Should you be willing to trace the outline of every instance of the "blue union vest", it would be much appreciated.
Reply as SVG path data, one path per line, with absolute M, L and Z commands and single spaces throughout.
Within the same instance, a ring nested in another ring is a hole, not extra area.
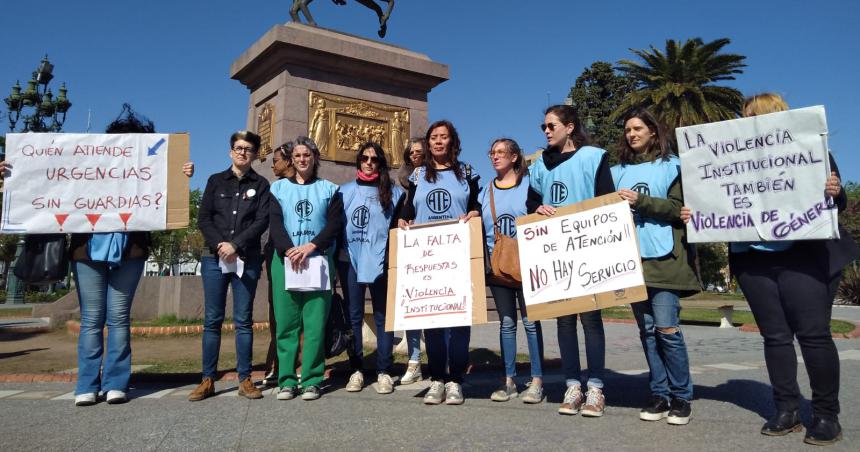
M 530 185 L 534 190 L 542 195 L 542 203 L 556 207 L 577 203 L 595 197 L 595 182 L 597 170 L 606 151 L 592 146 L 584 146 L 575 151 L 574 155 L 567 160 L 551 170 L 547 169 L 542 158 L 537 159 L 530 168 Z
M 625 188 L 655 198 L 667 198 L 670 187 L 680 174 L 680 160 L 672 154 L 667 161 L 660 158 L 653 161 L 636 164 L 616 165 L 611 168 L 612 177 L 617 189 Z M 634 220 L 639 241 L 641 258 L 657 258 L 665 256 L 672 252 L 674 245 L 673 231 L 671 223 L 642 216 L 634 208 Z
M 505 189 L 500 189 L 491 185 L 495 183 L 494 178 L 484 187 L 479 195 L 479 201 L 482 207 L 481 217 L 488 249 L 491 256 L 494 246 L 494 237 L 493 220 L 490 201 L 489 191 L 492 186 L 496 213 L 496 222 L 502 234 L 516 238 L 515 218 L 527 214 L 526 203 L 529 185 L 529 178 L 526 174 L 519 185 Z
M 284 221 L 284 226 L 295 246 L 302 245 L 308 243 L 322 231 L 326 225 L 328 207 L 337 189 L 336 185 L 324 179 L 315 179 L 312 183 L 304 185 L 298 184 L 286 179 L 281 179 L 271 185 L 270 192 L 280 205 L 283 213 Z
M 416 212 L 415 223 L 419 224 L 437 221 L 455 219 L 467 213 L 467 207 L 470 187 L 466 177 L 458 182 L 453 170 L 437 171 L 437 182 L 428 182 L 425 178 L 424 167 L 418 167 L 412 174 L 409 179 L 416 187 L 413 203 Z M 461 163 L 461 172 L 466 175 L 466 166 Z
M 392 200 L 387 207 L 383 209 L 378 198 L 378 188 L 374 186 L 361 185 L 353 181 L 340 186 L 340 191 L 343 197 L 345 220 L 345 239 L 351 263 L 356 272 L 358 283 L 372 283 L 383 273 L 384 259 L 389 237 L 389 228 L 391 224 L 395 205 L 403 195 L 403 190 L 396 185 L 392 185 Z

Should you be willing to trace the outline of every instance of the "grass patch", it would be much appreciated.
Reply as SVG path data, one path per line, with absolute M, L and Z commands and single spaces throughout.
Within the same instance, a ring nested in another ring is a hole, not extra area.
M 172 314 L 159 317 L 158 319 L 146 321 L 136 321 L 132 322 L 132 326 L 151 326 L 155 327 L 170 326 L 180 326 L 203 325 L 203 319 L 178 319 L 176 315 Z M 232 319 L 226 317 L 224 321 L 225 324 L 232 323 Z
M 32 316 L 32 308 L 25 307 L 23 308 L 10 308 L 0 309 L 0 318 L 24 318 Z
M 727 293 L 705 292 L 700 292 L 696 294 L 689 297 L 683 298 L 686 300 L 724 300 L 731 301 L 746 300 L 743 294 L 739 292 L 737 293 Z
M 681 323 L 686 324 L 719 326 L 721 322 L 721 316 L 718 310 L 700 308 L 685 308 L 681 310 Z M 626 306 L 616 306 L 614 307 L 606 308 L 602 310 L 602 316 L 606 318 L 621 319 L 634 319 L 632 309 Z M 734 310 L 732 316 L 732 321 L 733 325 L 738 326 L 745 324 L 751 324 L 755 325 L 755 320 L 751 312 L 740 310 Z M 850 333 L 854 328 L 854 324 L 850 322 L 835 319 L 830 321 L 830 327 L 831 333 L 840 334 Z

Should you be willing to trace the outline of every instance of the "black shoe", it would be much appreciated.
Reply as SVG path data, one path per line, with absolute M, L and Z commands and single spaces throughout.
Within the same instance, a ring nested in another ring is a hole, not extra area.
M 678 398 L 673 398 L 670 405 L 670 409 L 667 418 L 668 424 L 675 425 L 685 425 L 689 423 L 691 412 L 691 405 L 688 401 Z
M 807 431 L 804 442 L 808 444 L 825 446 L 832 444 L 842 439 L 842 429 L 837 419 L 828 419 L 815 417 L 811 426 Z
M 653 396 L 652 401 L 640 411 L 640 420 L 649 421 L 657 421 L 667 417 L 670 410 L 670 402 L 660 396 Z
M 761 434 L 771 436 L 783 436 L 793 432 L 798 432 L 803 430 L 798 410 L 792 411 L 780 411 L 766 422 L 761 429 Z

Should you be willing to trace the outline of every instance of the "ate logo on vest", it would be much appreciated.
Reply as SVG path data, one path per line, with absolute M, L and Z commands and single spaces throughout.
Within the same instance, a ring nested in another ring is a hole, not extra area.
M 557 181 L 552 184 L 550 188 L 550 199 L 551 203 L 555 205 L 559 204 L 563 202 L 567 199 L 568 194 L 568 190 L 565 184 L 561 182 Z
M 353 225 L 357 228 L 362 229 L 368 226 L 369 220 L 369 208 L 365 206 L 361 206 L 354 210 L 351 216 L 351 221 Z
M 503 214 L 497 218 L 496 224 L 499 229 L 500 233 L 512 237 L 516 237 L 516 228 L 515 219 L 512 215 L 508 214 Z
M 300 200 L 296 205 L 294 210 L 297 215 L 301 218 L 306 219 L 310 216 L 313 211 L 313 205 L 307 200 Z
M 427 194 L 426 199 L 426 203 L 429 209 L 434 213 L 439 214 L 447 211 L 451 205 L 451 196 L 447 190 L 441 189 L 434 189 Z
M 638 194 L 645 195 L 650 195 L 650 190 L 648 184 L 643 182 L 640 182 L 631 187 L 631 190 L 637 192 Z

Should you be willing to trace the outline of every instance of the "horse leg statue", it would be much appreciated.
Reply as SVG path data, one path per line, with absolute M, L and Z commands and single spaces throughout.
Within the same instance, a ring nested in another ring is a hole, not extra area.
M 317 26 L 307 6 L 314 0 L 294 0 L 292 6 L 290 10 L 290 14 L 291 18 L 294 22 L 301 23 L 301 20 L 298 13 L 301 11 L 305 18 L 308 24 L 312 26 Z

